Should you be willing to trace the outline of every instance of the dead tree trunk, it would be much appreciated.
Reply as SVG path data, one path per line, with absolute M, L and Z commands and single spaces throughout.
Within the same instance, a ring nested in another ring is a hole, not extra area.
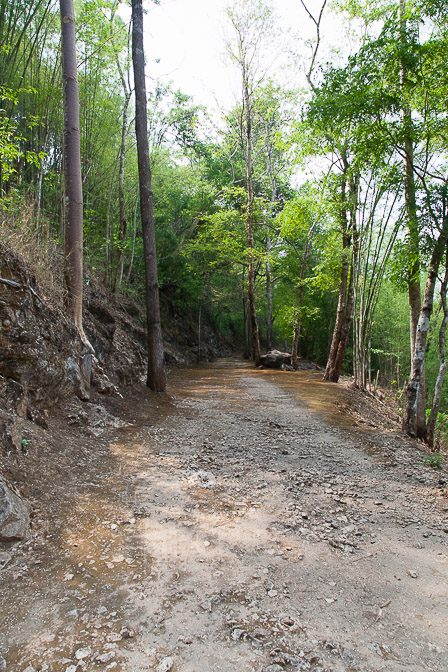
M 164 392 L 166 388 L 166 375 L 164 365 L 164 355 L 160 315 L 159 295 L 156 250 L 155 231 L 153 209 L 153 198 L 147 129 L 147 107 L 143 37 L 143 19 L 142 0 L 132 0 L 132 55 L 134 75 L 136 106 L 136 112 L 135 116 L 140 196 L 140 204 L 145 264 L 145 281 L 146 297 L 148 362 L 147 385 L 151 390 L 158 392 Z

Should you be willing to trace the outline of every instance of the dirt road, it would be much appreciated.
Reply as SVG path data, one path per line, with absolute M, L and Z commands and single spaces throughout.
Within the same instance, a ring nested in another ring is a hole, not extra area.
M 123 401 L 109 400 L 108 415 L 98 406 L 86 404 L 72 422 L 84 440 L 75 464 L 65 463 L 54 478 L 51 452 L 40 457 L 51 475 L 42 477 L 43 498 L 34 520 L 34 537 L 18 551 L 3 554 L 0 604 L 0 668 L 9 672 L 113 670 L 131 672 L 294 672 L 304 670 L 327 672 L 446 672 L 448 668 L 448 502 L 441 473 L 424 462 L 425 451 L 393 430 L 383 431 L 354 414 L 350 394 L 340 386 L 323 384 L 318 373 L 258 371 L 232 359 L 171 374 L 169 399 L 162 400 L 140 392 Z M 53 428 L 62 446 L 71 439 Z

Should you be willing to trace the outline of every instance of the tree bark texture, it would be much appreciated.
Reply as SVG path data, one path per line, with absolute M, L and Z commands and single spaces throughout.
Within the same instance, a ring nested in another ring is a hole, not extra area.
M 128 267 L 126 274 L 126 284 L 130 283 L 129 282 L 133 266 L 134 259 L 135 253 L 136 231 L 137 227 L 137 213 L 139 197 L 137 193 L 137 196 L 135 202 L 133 216 L 133 228 L 132 239 L 131 254 Z
M 147 378 L 147 386 L 152 390 L 158 392 L 164 392 L 166 388 L 166 375 L 164 365 L 164 355 L 160 315 L 160 311 L 153 204 L 153 198 L 147 129 L 147 106 L 143 41 L 143 17 L 142 0 L 132 0 L 132 52 L 136 105 L 136 112 L 135 116 L 140 196 L 140 205 L 145 263 L 145 277 L 147 324 L 148 369 Z
M 429 266 L 422 307 L 417 327 L 410 378 L 406 390 L 405 409 L 403 419 L 403 428 L 409 435 L 417 438 L 426 439 L 426 421 L 423 428 L 417 423 L 418 400 L 423 386 L 422 373 L 424 368 L 427 337 L 430 319 L 432 314 L 434 295 L 439 266 L 442 260 L 448 234 L 448 220 L 444 222 L 443 228 L 435 244 Z
M 79 98 L 75 32 L 75 21 L 73 0 L 60 0 L 62 63 L 62 71 L 64 102 L 63 146 L 64 166 L 64 260 L 64 277 L 67 294 L 66 299 L 66 308 L 75 325 L 84 344 L 92 349 L 84 333 L 82 317 L 83 285 L 83 203 L 80 146 Z
M 439 369 L 434 391 L 433 402 L 427 424 L 427 431 L 426 438 L 427 442 L 430 446 L 434 446 L 435 431 L 440 404 L 442 388 L 447 368 L 446 359 L 446 331 L 448 324 L 448 309 L 447 298 L 448 276 L 448 250 L 445 251 L 445 272 L 443 280 L 441 284 L 440 292 L 441 302 L 443 310 L 443 317 L 439 332 Z

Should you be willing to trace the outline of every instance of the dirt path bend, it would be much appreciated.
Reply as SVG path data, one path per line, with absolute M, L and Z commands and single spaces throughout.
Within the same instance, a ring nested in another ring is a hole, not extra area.
M 424 451 L 395 432 L 355 426 L 353 417 L 337 411 L 351 402 L 339 386 L 323 384 L 317 374 L 256 371 L 238 361 L 222 360 L 216 364 L 173 373 L 170 379 L 170 400 L 135 399 L 113 403 L 109 410 L 126 414 L 122 427 L 98 431 L 94 447 L 48 495 L 48 510 L 39 512 L 42 526 L 47 517 L 53 522 L 45 535 L 40 531 L 3 569 L 0 602 L 0 669 L 16 672 L 43 670 L 73 672 L 96 670 L 178 672 L 340 672 L 448 672 L 448 501 L 439 484 L 440 474 L 424 463 Z

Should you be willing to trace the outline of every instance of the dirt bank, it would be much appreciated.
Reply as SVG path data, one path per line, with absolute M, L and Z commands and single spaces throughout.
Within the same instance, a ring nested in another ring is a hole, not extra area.
M 93 402 L 71 409 L 72 434 L 55 418 L 50 418 L 48 430 L 37 428 L 50 447 L 24 460 L 30 473 L 41 469 L 41 482 L 27 493 L 40 508 L 35 510 L 32 538 L 27 544 L 2 552 L 0 608 L 0 668 L 11 672 L 96 670 L 202 672 L 262 671 L 445 672 L 448 668 L 448 520 L 443 475 L 424 462 L 425 450 L 404 438 L 390 422 L 384 430 L 373 412 L 364 419 L 358 395 L 340 386 L 321 383 L 319 374 L 254 370 L 241 362 L 224 360 L 171 374 L 168 399 L 158 399 L 139 387 L 125 399 L 104 399 L 108 414 Z M 59 455 L 55 459 L 55 442 L 59 442 Z

